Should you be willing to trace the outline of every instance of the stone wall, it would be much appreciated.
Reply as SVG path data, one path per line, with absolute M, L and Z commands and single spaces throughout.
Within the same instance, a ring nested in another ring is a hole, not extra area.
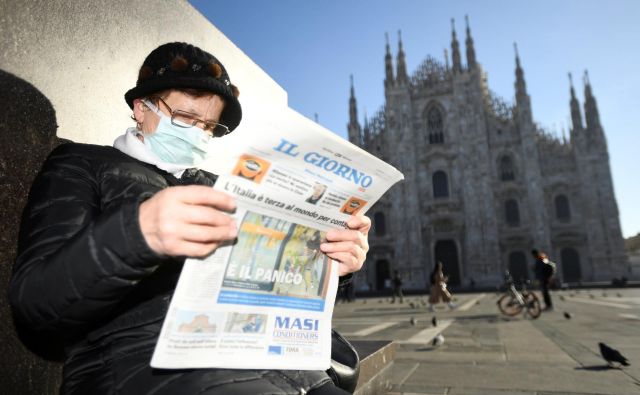
M 55 394 L 60 381 L 60 365 L 53 363 L 48 363 L 28 352 L 16 336 L 6 298 L 6 292 L 15 253 L 21 212 L 32 182 L 44 158 L 59 141 L 55 134 L 57 128 L 55 111 L 50 101 L 37 89 L 29 83 L 9 73 L 0 70 L 0 151 L 0 218 L 2 218 L 2 232 L 0 236 L 0 287 L 2 294 L 0 301 L 0 372 L 0 392 L 7 394 Z
M 146 54 L 162 43 L 174 41 L 190 42 L 214 53 L 230 72 L 231 79 L 239 88 L 245 117 L 236 134 L 249 124 L 259 104 L 268 103 L 273 106 L 287 106 L 287 93 L 185 0 L 149 1 L 118 0 L 103 2 L 56 0 L 22 1 L 18 0 L 0 0 L 0 114 L 0 215 L 3 219 L 0 248 L 0 394 L 56 394 L 60 383 L 60 364 L 48 362 L 29 352 L 17 338 L 6 297 L 6 291 L 15 254 L 20 215 L 31 183 L 46 156 L 61 138 L 82 142 L 109 145 L 133 123 L 129 118 L 130 111 L 123 98 L 124 92 L 134 86 L 138 70 Z

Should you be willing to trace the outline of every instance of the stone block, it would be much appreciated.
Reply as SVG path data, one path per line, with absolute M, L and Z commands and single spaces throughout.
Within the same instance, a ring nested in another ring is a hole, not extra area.
M 354 394 L 359 395 L 369 395 L 385 393 L 390 389 L 391 384 L 391 367 L 395 358 L 396 348 L 396 344 L 390 341 L 349 340 L 358 352 L 361 362 L 360 374 L 357 386 Z

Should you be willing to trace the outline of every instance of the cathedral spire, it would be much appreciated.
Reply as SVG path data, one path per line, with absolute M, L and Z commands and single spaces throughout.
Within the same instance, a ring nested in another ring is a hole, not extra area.
M 581 130 L 583 127 L 582 122 L 582 118 L 579 103 L 576 97 L 572 79 L 572 74 L 569 72 L 568 74 L 570 86 L 570 93 L 571 97 L 570 102 L 571 117 L 573 128 L 573 130 Z
M 455 25 L 455 21 L 452 17 L 451 21 L 452 27 L 452 39 L 451 43 L 452 57 L 453 69 L 454 73 L 459 73 L 462 71 L 461 58 L 459 48 L 459 44 L 456 37 Z
M 408 80 L 407 70 L 406 67 L 405 54 L 403 50 L 403 47 L 401 35 L 401 31 L 399 29 L 398 34 L 398 43 L 397 66 L 397 70 L 396 68 L 397 76 L 397 81 L 400 83 L 406 83 Z
M 447 48 L 444 48 L 444 52 L 445 68 L 448 71 L 450 67 L 449 62 L 449 57 Z
M 357 103 L 355 95 L 354 82 L 353 75 L 350 75 L 350 88 L 349 111 L 349 116 L 350 124 L 358 123 L 357 118 Z
M 515 73 L 516 77 L 515 87 L 516 91 L 516 99 L 519 100 L 519 97 L 527 96 L 526 88 L 526 84 L 524 78 L 524 73 L 521 67 L 519 55 L 517 45 L 515 42 L 514 44 L 516 67 Z
M 532 117 L 530 99 L 526 89 L 526 84 L 524 78 L 524 72 L 521 66 L 517 45 L 518 44 L 514 43 L 516 67 L 515 73 L 516 79 L 514 84 L 515 88 L 516 104 L 518 113 L 521 114 L 521 121 L 527 123 L 532 123 Z
M 469 25 L 469 19 L 467 15 L 465 15 L 466 27 L 466 52 L 468 68 L 471 69 L 476 66 L 476 58 L 473 39 L 472 38 Z
M 347 126 L 348 130 L 348 134 L 349 140 L 352 144 L 360 145 L 361 141 L 360 130 L 360 124 L 358 123 L 357 112 L 357 104 L 355 94 L 354 84 L 353 79 L 353 75 L 350 75 L 350 88 L 349 111 L 349 122 Z
M 584 81 L 585 99 L 584 107 L 585 111 L 585 117 L 587 129 L 591 129 L 600 128 L 600 123 L 598 110 L 596 100 L 592 93 L 592 90 L 587 70 L 585 70 L 583 81 Z
M 370 128 L 368 119 L 366 111 L 366 107 L 364 110 L 364 127 L 363 131 L 364 137 L 363 135 L 364 141 L 364 142 L 365 147 L 368 143 L 370 139 Z
M 385 87 L 391 86 L 394 82 L 394 78 L 392 60 L 391 50 L 390 49 L 388 33 L 385 33 L 386 44 L 385 65 Z

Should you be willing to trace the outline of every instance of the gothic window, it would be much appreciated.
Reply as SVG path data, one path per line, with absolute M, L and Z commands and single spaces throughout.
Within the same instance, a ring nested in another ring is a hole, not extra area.
M 506 155 L 500 159 L 500 179 L 503 181 L 511 181 L 515 179 L 515 174 L 514 165 L 512 160 L 510 156 Z
M 555 205 L 556 217 L 559 221 L 564 222 L 569 222 L 571 218 L 571 214 L 569 202 L 568 198 L 564 195 L 559 195 L 555 197 Z
M 444 143 L 444 136 L 443 117 L 441 112 L 438 108 L 434 106 L 429 109 L 427 113 L 427 127 L 429 142 L 431 144 L 440 144 Z
M 515 199 L 510 199 L 505 202 L 505 217 L 507 225 L 511 227 L 516 227 L 520 225 L 520 219 L 518 203 Z
M 447 174 L 443 171 L 437 171 L 433 174 L 432 178 L 433 194 L 434 198 L 444 198 L 449 197 L 449 190 L 448 179 Z
M 380 212 L 376 212 L 374 215 L 374 227 L 375 235 L 378 236 L 384 236 L 386 233 L 386 229 L 385 218 L 384 213 Z

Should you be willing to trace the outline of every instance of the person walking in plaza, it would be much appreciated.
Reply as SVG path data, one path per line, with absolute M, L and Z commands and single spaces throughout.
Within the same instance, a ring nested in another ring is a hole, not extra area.
M 403 304 L 403 293 L 402 286 L 403 282 L 400 275 L 398 270 L 394 270 L 394 276 L 392 280 L 393 291 L 393 295 L 391 303 L 395 303 L 396 297 L 396 296 L 399 297 L 399 303 Z
M 428 308 L 431 312 L 435 311 L 434 305 L 440 302 L 441 300 L 448 305 L 450 309 L 454 310 L 457 306 L 452 301 L 452 294 L 448 291 L 446 282 L 448 281 L 448 277 L 445 276 L 443 272 L 443 263 L 438 260 L 430 276 L 430 294 L 428 302 Z
M 545 305 L 544 310 L 553 310 L 553 305 L 550 293 L 549 292 L 549 287 L 555 273 L 555 263 L 549 260 L 546 254 L 535 249 L 532 249 L 531 253 L 535 260 L 534 271 L 536 278 L 539 282 L 540 289 L 543 295 Z
M 207 157 L 209 146 L 239 126 L 242 116 L 238 93 L 223 65 L 212 54 L 190 44 L 175 42 L 159 46 L 148 55 L 139 70 L 137 84 L 124 95 L 136 123 L 116 140 L 113 147 L 88 144 L 68 143 L 56 147 L 47 159 L 32 186 L 21 222 L 17 255 L 8 292 L 16 326 L 25 339 L 41 340 L 37 347 L 46 345 L 48 354 L 65 361 L 60 394 L 154 394 L 158 395 L 191 394 L 345 394 L 324 371 L 217 369 L 152 369 L 150 362 L 170 300 L 186 257 L 207 257 L 223 244 L 234 240 L 239 232 L 230 214 L 237 206 L 232 197 L 212 188 L 218 176 L 197 168 Z M 354 215 L 347 222 L 347 229 L 332 229 L 318 245 L 321 252 L 338 262 L 338 273 L 343 280 L 362 267 L 368 248 L 367 236 L 371 222 L 367 217 Z M 107 119 L 96 114 L 95 120 Z M 122 63 L 129 59 L 113 59 Z

